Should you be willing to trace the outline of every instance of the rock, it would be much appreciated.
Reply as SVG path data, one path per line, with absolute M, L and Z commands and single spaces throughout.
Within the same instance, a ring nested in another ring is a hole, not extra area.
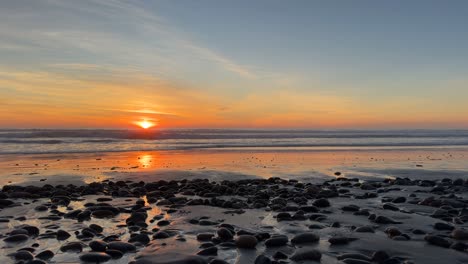
M 83 248 L 83 245 L 79 242 L 70 242 L 61 246 L 60 249 L 63 252 L 82 252 Z
M 217 225 L 218 223 L 216 222 L 204 219 L 205 220 L 201 220 L 197 223 L 200 225 L 205 226 Z
M 4 199 L 0 199 L 0 208 L 2 208 L 10 206 L 14 204 L 14 202 L 10 200 Z
M 39 259 L 35 259 L 35 260 L 28 261 L 27 264 L 48 264 L 44 261 Z
M 154 239 L 165 239 L 170 237 L 170 234 L 166 233 L 168 232 L 163 231 L 160 231 L 156 232 L 153 236 Z M 211 234 L 210 233 L 211 237 L 206 240 L 210 240 L 213 235 Z
M 468 245 L 464 243 L 460 242 L 455 242 L 457 243 L 452 244 L 450 248 L 458 251 L 462 251 L 462 252 L 467 250 L 468 249 Z
M 265 246 L 268 247 L 278 247 L 286 245 L 288 242 L 289 241 L 287 236 L 283 235 L 277 235 L 270 238 L 265 241 Z
M 20 261 L 29 261 L 33 259 L 34 257 L 31 253 L 31 252 L 24 250 L 20 250 L 16 252 L 11 256 L 13 256 L 15 260 Z
M 404 203 L 406 202 L 406 198 L 404 197 L 397 197 L 393 199 L 392 202 L 393 203 Z
M 219 250 L 215 247 L 211 247 L 203 249 L 196 254 L 198 255 L 206 256 L 211 255 L 217 255 L 217 251 Z
M 71 235 L 67 232 L 63 230 L 59 230 L 56 232 L 57 240 L 59 240 L 59 241 L 68 239 Z
M 54 253 L 50 250 L 47 250 L 43 251 L 37 254 L 35 257 L 39 259 L 47 261 L 48 260 L 54 257 Z
M 89 243 L 89 247 L 94 251 L 98 252 L 102 252 L 106 251 L 107 247 L 107 243 L 103 241 L 97 240 Z
M 297 262 L 301 261 L 305 261 L 309 260 L 314 261 L 320 261 L 322 255 L 321 252 L 315 249 L 300 249 L 296 251 L 291 258 L 293 261 L 297 261 Z
M 239 248 L 244 248 L 251 249 L 255 248 L 258 242 L 257 238 L 255 236 L 249 235 L 241 235 L 237 237 L 236 242 L 236 246 Z
M 105 253 L 99 252 L 90 252 L 80 256 L 80 260 L 84 262 L 100 263 L 103 262 L 109 261 L 111 258 L 111 256 Z
M 451 234 L 452 238 L 459 240 L 468 240 L 468 230 L 462 229 L 454 229 Z
M 343 253 L 345 254 L 338 255 L 337 258 L 338 260 L 351 259 L 356 259 L 363 260 L 369 262 L 373 260 L 369 257 L 365 255 L 358 253 Z
M 374 252 L 371 259 L 373 259 L 371 260 L 378 263 L 382 263 L 386 260 L 390 258 L 390 256 L 384 251 L 381 250 L 379 251 Z
M 445 230 L 452 231 L 454 228 L 455 227 L 451 225 L 446 223 L 440 222 L 438 222 L 434 224 L 434 229 L 439 230 Z
M 328 200 L 324 198 L 322 198 L 315 200 L 313 203 L 314 206 L 321 208 L 325 207 L 329 207 L 330 205 L 330 204 L 329 200 Z
M 388 227 L 385 231 L 385 232 L 390 238 L 394 238 L 392 237 L 398 236 L 402 234 L 400 230 L 395 227 Z
M 221 227 L 223 228 L 219 228 L 217 231 L 218 236 L 223 240 L 231 240 L 233 237 L 233 233 L 227 228 Z
M 170 221 L 166 220 L 162 220 L 158 222 L 157 225 L 160 226 L 165 226 L 170 225 Z
M 396 221 L 388 217 L 382 216 L 377 216 L 374 221 L 375 222 L 381 224 L 401 224 L 401 222 Z
M 318 242 L 320 238 L 319 235 L 312 233 L 302 233 L 295 236 L 295 237 L 291 239 L 291 243 L 296 244 L 313 243 Z
M 387 210 L 398 211 L 399 211 L 399 208 L 396 206 L 390 203 L 386 203 L 384 204 L 383 205 L 383 209 Z
M 262 255 L 257 256 L 257 258 L 255 260 L 254 264 L 271 264 L 272 262 L 268 257 L 262 254 Z
M 327 241 L 332 245 L 339 245 L 346 244 L 352 241 L 357 240 L 357 238 L 340 237 L 332 237 Z
M 27 235 L 23 234 L 17 234 L 15 235 L 11 235 L 4 239 L 5 242 L 10 243 L 21 243 L 26 241 L 30 238 Z
M 213 259 L 208 263 L 211 264 L 229 264 L 228 262 L 220 259 Z
M 343 206 L 342 209 L 343 211 L 356 212 L 360 210 L 360 207 L 356 205 L 345 205 L 347 206 Z
M 95 224 L 91 224 L 90 226 L 89 224 L 89 228 L 90 228 L 96 232 L 97 234 L 98 232 L 98 234 L 103 232 L 103 227 L 102 227 L 99 225 Z
M 355 232 L 364 233 L 374 233 L 375 231 L 372 227 L 368 226 L 361 226 L 363 227 L 359 227 L 354 230 Z
M 288 259 L 288 255 L 287 255 L 284 253 L 280 251 L 277 251 L 273 256 L 274 259 Z
M 91 213 L 91 216 L 97 218 L 111 218 L 115 217 L 115 215 L 113 211 L 107 210 L 96 210 Z
M 285 212 L 283 212 L 279 213 L 276 217 L 277 221 L 288 221 L 292 219 L 292 217 L 289 213 Z
M 132 252 L 136 251 L 136 247 L 132 244 L 124 242 L 118 241 L 115 241 L 108 243 L 108 249 L 118 250 L 119 251 L 123 253 Z
M 197 240 L 202 241 L 207 241 L 211 240 L 214 236 L 213 234 L 209 233 L 201 233 L 197 235 Z
M 140 257 L 136 259 L 135 264 L 205 264 L 209 263 L 206 260 L 199 256 L 187 255 L 179 253 L 173 252 L 166 252 L 168 253 L 163 253 L 151 255 L 147 255 Z
M 109 249 L 104 252 L 109 255 L 110 255 L 112 259 L 119 259 L 123 257 L 123 253 L 121 251 L 110 249 Z
M 144 234 L 138 234 L 131 237 L 128 242 L 132 243 L 136 242 L 140 242 L 141 244 L 146 245 L 150 242 L 150 239 L 148 235 Z
M 430 244 L 435 245 L 437 246 L 446 248 L 450 247 L 451 243 L 451 242 L 442 237 L 434 235 L 426 235 L 424 239 Z
M 343 259 L 342 262 L 348 264 L 370 264 L 371 262 L 365 260 L 349 258 L 345 258 L 347 259 Z

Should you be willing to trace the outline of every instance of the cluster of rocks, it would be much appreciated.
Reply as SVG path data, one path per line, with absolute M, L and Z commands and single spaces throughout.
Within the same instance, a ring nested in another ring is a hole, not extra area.
M 69 185 L 19 186 L 6 185 L 0 191 L 0 209 L 41 201 L 34 210 L 49 214 L 38 219 L 57 221 L 64 218 L 83 223 L 92 219 L 111 219 L 119 215 L 127 216 L 124 224 L 118 227 L 126 228 L 131 235 L 127 241 L 122 241 L 119 235 L 103 235 L 103 227 L 92 224 L 72 234 L 60 229 L 60 225 L 50 225 L 45 232 L 34 226 L 20 225 L 6 234 L 0 234 L 5 243 L 20 243 L 34 239 L 56 239 L 65 243 L 59 249 L 63 252 L 78 252 L 82 262 L 99 263 L 121 258 L 126 254 L 135 252 L 156 240 L 161 240 L 173 237 L 182 242 L 187 239 L 177 231 L 170 229 L 171 221 L 162 214 L 149 218 L 147 212 L 155 205 L 162 208 L 168 213 L 176 213 L 184 207 L 201 205 L 224 208 L 230 213 L 242 214 L 249 209 L 262 209 L 273 212 L 277 221 L 308 221 L 321 222 L 327 219 L 332 198 L 362 199 L 381 198 L 382 210 L 404 211 L 400 206 L 406 204 L 434 207 L 434 212 L 430 216 L 438 221 L 430 232 L 417 229 L 405 232 L 396 227 L 401 222 L 350 203 L 340 208 L 343 213 L 366 217 L 369 224 L 358 227 L 352 226 L 351 231 L 358 233 L 374 233 L 377 226 L 390 225 L 384 230 L 389 239 L 400 241 L 411 240 L 413 235 L 425 235 L 424 240 L 430 245 L 467 252 L 468 231 L 459 227 L 468 222 L 468 201 L 457 194 L 468 192 L 468 180 L 413 180 L 400 178 L 377 181 L 364 181 L 341 177 L 325 181 L 321 184 L 302 183 L 295 180 L 286 180 L 278 178 L 214 182 L 202 179 L 152 182 L 111 181 L 97 182 L 82 186 Z M 256 233 L 241 229 L 229 224 L 213 221 L 208 216 L 189 220 L 190 224 L 218 227 L 215 233 L 200 233 L 195 237 L 200 243 L 200 251 L 194 256 L 187 256 L 191 261 L 180 263 L 227 263 L 216 258 L 219 248 L 256 249 L 259 243 L 268 248 L 317 243 L 322 238 L 312 231 L 299 234 L 290 239 L 286 235 L 263 232 Z M 286 263 L 288 259 L 297 262 L 308 260 L 320 261 L 322 253 L 315 248 L 297 248 L 292 255 L 278 250 L 273 256 L 258 255 L 255 264 L 274 263 Z M 404 263 L 404 259 L 393 257 L 382 251 L 377 251 L 371 256 L 355 253 L 336 255 L 337 259 L 345 263 Z M 35 252 L 39 244 L 35 243 L 32 247 L 21 249 L 9 256 L 18 262 L 36 264 L 44 263 L 55 256 L 52 251 Z M 408 197 L 386 197 L 386 193 L 401 189 L 408 186 L 422 187 Z M 357 239 L 351 236 L 333 236 L 328 238 L 329 245 L 345 245 Z M 138 198 L 133 205 L 125 207 L 114 206 L 111 202 L 115 197 Z M 96 202 L 85 203 L 83 208 L 74 208 L 69 204 L 73 201 L 84 201 L 85 195 L 98 195 Z M 342 226 L 338 221 L 330 224 L 310 224 L 310 230 Z M 8 222 L 12 219 L 23 221 L 25 217 L 0 217 L 0 222 Z M 138 264 L 149 263 L 143 258 L 134 261 Z M 419 198 L 417 193 L 424 193 L 426 198 Z M 45 197 L 50 200 L 42 202 Z M 65 212 L 58 207 L 66 208 Z

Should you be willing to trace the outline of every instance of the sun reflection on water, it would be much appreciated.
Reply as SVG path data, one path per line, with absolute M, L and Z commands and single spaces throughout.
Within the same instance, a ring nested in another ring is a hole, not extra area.
M 152 155 L 148 154 L 146 154 L 139 157 L 139 162 L 142 168 L 150 168 L 152 164 L 152 159 L 153 159 Z

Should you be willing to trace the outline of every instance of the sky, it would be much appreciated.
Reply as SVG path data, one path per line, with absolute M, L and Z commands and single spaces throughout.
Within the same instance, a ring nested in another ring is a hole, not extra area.
M 99 0 L 9 0 L 0 2 L 0 128 L 133 128 L 136 122 L 145 120 L 162 128 L 338 128 L 350 129 L 427 128 L 468 128 L 468 1 L 397 0 L 391 1 L 357 0 L 353 1 L 249 0 L 230 1 L 202 0 L 195 1 Z

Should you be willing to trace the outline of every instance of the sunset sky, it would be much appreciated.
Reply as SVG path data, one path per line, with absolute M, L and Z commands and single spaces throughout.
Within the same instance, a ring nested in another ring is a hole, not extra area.
M 193 1 L 171 0 L 162 1 L 78 0 L 17 0 L 0 2 L 0 128 L 130 128 L 138 121 L 145 120 L 156 123 L 163 128 L 187 127 L 286 128 L 468 128 L 468 1 L 332 1 L 229 1 L 207 0 Z

